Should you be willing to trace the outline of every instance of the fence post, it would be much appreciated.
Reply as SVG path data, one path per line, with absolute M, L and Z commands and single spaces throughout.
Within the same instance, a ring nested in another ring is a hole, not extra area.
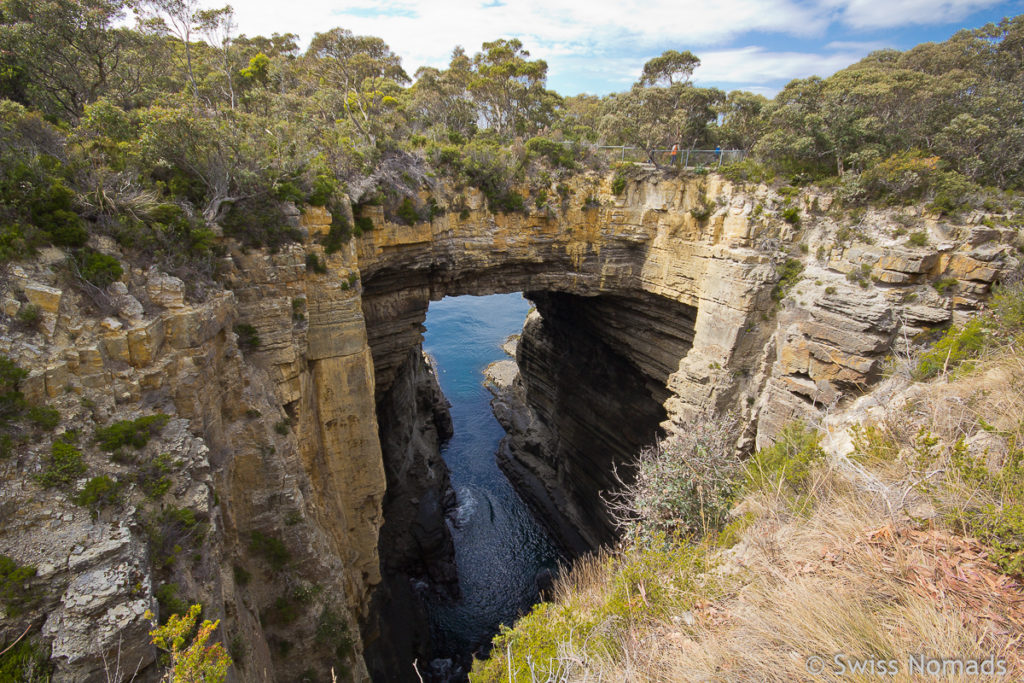
M 690 149 L 687 149 L 686 156 L 683 166 L 684 169 L 689 167 L 689 163 Z

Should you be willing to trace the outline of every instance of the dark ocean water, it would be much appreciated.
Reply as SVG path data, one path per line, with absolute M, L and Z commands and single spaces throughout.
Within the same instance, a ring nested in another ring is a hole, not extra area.
M 455 434 L 443 452 L 458 499 L 458 508 L 452 528 L 462 598 L 456 602 L 435 600 L 430 611 L 439 656 L 470 652 L 487 643 L 502 623 L 509 624 L 538 600 L 535 578 L 541 568 L 555 569 L 559 558 L 557 550 L 497 466 L 495 455 L 504 432 L 491 413 L 489 392 L 483 387 L 483 369 L 493 361 L 507 358 L 500 346 L 509 335 L 519 333 L 531 304 L 519 294 L 504 294 L 479 297 L 462 296 L 431 303 L 427 315 L 424 349 L 435 358 L 441 387 L 450 404 Z

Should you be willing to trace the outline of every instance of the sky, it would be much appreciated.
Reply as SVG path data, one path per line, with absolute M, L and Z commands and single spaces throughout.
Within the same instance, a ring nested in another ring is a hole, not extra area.
M 445 67 L 456 44 L 471 54 L 480 50 L 482 42 L 503 38 L 519 38 L 532 56 L 548 62 L 548 87 L 564 95 L 607 93 L 629 89 L 647 60 L 669 49 L 691 51 L 702 60 L 694 76 L 696 85 L 748 90 L 772 96 L 792 78 L 829 75 L 879 48 L 907 49 L 921 42 L 944 40 L 961 28 L 973 28 L 1024 12 L 1024 0 L 411 0 L 297 0 L 233 0 L 239 32 L 251 35 L 291 32 L 299 35 L 304 48 L 315 33 L 339 26 L 358 34 L 380 36 L 403 60 L 403 66 L 411 76 L 419 66 Z M 202 0 L 210 8 L 224 3 Z

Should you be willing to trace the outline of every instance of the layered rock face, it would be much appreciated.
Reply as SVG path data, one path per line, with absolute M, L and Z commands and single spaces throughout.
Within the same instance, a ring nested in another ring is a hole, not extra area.
M 562 547 L 574 555 L 613 541 L 617 535 L 602 495 L 631 480 L 632 466 L 638 451 L 653 442 L 666 415 L 663 404 L 669 394 L 664 384 L 670 371 L 657 361 L 670 352 L 684 357 L 692 334 L 692 321 L 686 306 L 652 297 L 581 297 L 558 293 L 528 292 L 538 311 L 527 320 L 515 357 L 522 376 L 513 395 L 522 398 L 502 423 L 509 435 L 500 446 L 499 465 L 533 508 L 544 512 L 539 515 Z
M 630 181 L 621 196 L 610 192 L 610 177 L 574 177 L 568 198 L 521 215 L 491 215 L 479 193 L 444 190 L 437 197 L 446 213 L 429 222 L 400 226 L 369 206 L 376 227 L 333 255 L 325 255 L 316 238 L 328 229 L 330 215 L 311 209 L 301 219 L 310 239 L 275 253 L 230 251 L 224 260 L 226 290 L 190 304 L 181 281 L 154 271 L 132 271 L 110 289 L 102 313 L 56 273 L 65 254 L 49 250 L 30 266 L 12 269 L 2 306 L 8 317 L 30 302 L 41 310 L 39 330 L 22 330 L 6 319 L 0 350 L 31 371 L 20 388 L 32 402 L 49 402 L 61 412 L 61 426 L 0 463 L 0 553 L 38 569 L 29 586 L 43 596 L 26 614 L 0 620 L 0 642 L 11 642 L 26 627 L 52 645 L 58 680 L 103 681 L 120 640 L 125 658 L 153 662 L 142 614 L 174 585 L 179 599 L 203 602 L 237 656 L 237 680 L 327 679 L 332 665 L 340 679 L 365 680 L 364 635 L 377 679 L 412 679 L 408 659 L 428 650 L 410 579 L 422 578 L 439 587 L 452 585 L 450 542 L 443 518 L 451 490 L 437 450 L 448 430 L 442 399 L 418 345 L 427 305 L 447 295 L 526 291 L 537 304 L 519 347 L 518 406 L 502 413 L 509 433 L 502 456 L 504 468 L 567 549 L 578 551 L 608 540 L 614 531 L 596 494 L 614 485 L 612 471 L 661 431 L 671 433 L 709 405 L 738 412 L 747 428 L 745 446 L 764 445 L 791 418 L 815 419 L 830 404 L 861 393 L 917 333 L 966 317 L 983 302 L 992 282 L 1016 262 L 1007 231 L 980 226 L 976 215 L 962 225 L 908 212 L 870 211 L 856 217 L 829 210 L 828 198 L 798 191 L 783 195 L 764 187 L 738 188 L 718 177 L 670 178 L 653 174 Z M 90 441 L 97 427 L 159 411 L 171 419 L 138 459 L 169 453 L 177 460 L 170 488 L 154 500 L 142 491 L 132 466 L 112 460 Z M 67 492 L 42 488 L 34 481 L 61 429 L 77 429 L 88 470 Z M 206 531 L 167 562 L 151 532 L 167 509 L 190 510 Z M 69 499 L 98 473 L 124 483 L 124 504 L 92 515 Z M 904 224 L 926 235 L 927 246 L 908 246 Z M 788 205 L 800 208 L 803 228 L 781 219 Z M 326 264 L 326 274 L 306 267 L 309 254 Z M 389 668 L 388 656 L 407 668 Z
M 440 390 L 434 369 L 423 353 L 416 349 L 409 352 L 394 381 L 377 406 L 388 487 L 383 509 L 385 522 L 380 531 L 379 543 L 383 580 L 374 593 L 369 620 L 364 628 L 367 664 L 373 680 L 403 680 L 414 675 L 410 664 L 415 660 L 429 661 L 431 654 L 430 626 L 422 599 L 426 591 L 438 591 L 449 597 L 457 597 L 458 589 L 453 542 L 445 519 L 456 503 L 447 468 L 440 456 L 441 445 L 452 436 L 452 424 L 447 402 Z
M 348 286 L 347 271 L 355 272 L 354 250 L 327 257 L 333 276 L 306 272 L 306 249 L 319 253 L 319 246 L 292 245 L 277 254 L 232 252 L 226 260 L 228 291 L 188 304 L 183 281 L 155 272 L 134 271 L 110 288 L 107 318 L 50 268 L 64 257 L 48 253 L 30 266 L 15 269 L 4 307 L 9 311 L 45 293 L 51 301 L 38 332 L 8 327 L 0 349 L 31 373 L 20 385 L 29 402 L 50 404 L 61 412 L 60 429 L 74 429 L 87 469 L 68 491 L 41 489 L 30 477 L 46 462 L 53 435 L 48 435 L 3 463 L 0 505 L 5 510 L 0 552 L 38 572 L 27 588 L 41 597 L 29 612 L 0 619 L 0 641 L 12 642 L 28 624 L 51 646 L 55 681 L 125 680 L 155 661 L 145 610 L 164 616 L 175 604 L 203 603 L 205 617 L 222 619 L 218 636 L 230 646 L 235 680 L 329 680 L 331 668 L 356 680 L 367 679 L 358 624 L 368 613 L 371 588 L 379 581 L 378 536 L 385 482 L 375 411 L 373 372 L 357 288 Z M 94 429 L 159 411 L 171 419 L 145 450 L 114 457 L 97 449 L 92 440 Z M 102 474 L 119 483 L 122 501 L 94 515 L 70 501 L 88 478 Z M 157 476 L 169 483 L 148 489 L 140 471 L 164 453 Z M 326 229 L 329 215 L 310 211 L 304 228 L 315 233 Z M 239 323 L 253 326 L 240 345 Z
M 858 394 L 879 377 L 887 356 L 921 332 L 962 318 L 980 305 L 1000 270 L 1013 266 L 1012 231 L 980 226 L 981 214 L 956 224 L 910 210 L 868 210 L 853 214 L 831 209 L 831 198 L 806 191 L 779 193 L 763 186 L 739 189 L 717 177 L 679 179 L 653 175 L 628 183 L 623 195 L 611 194 L 607 177 L 574 178 L 571 199 L 522 215 L 491 215 L 478 209 L 481 199 L 470 193 L 468 211 L 410 227 L 389 222 L 376 210 L 376 229 L 359 242 L 360 263 L 367 287 L 363 305 L 379 383 L 386 387 L 409 344 L 416 344 L 428 301 L 448 295 L 524 291 L 537 302 L 539 320 L 527 325 L 520 348 L 522 412 L 505 420 L 511 437 L 503 446 L 502 465 L 566 548 L 592 547 L 611 535 L 609 521 L 595 495 L 613 484 L 608 465 L 629 462 L 638 448 L 656 438 L 652 415 L 662 413 L 662 434 L 681 429 L 708 406 L 737 413 L 746 429 L 741 447 L 767 445 L 785 422 L 795 419 L 816 420 L 830 404 Z M 604 396 L 618 392 L 637 407 L 627 411 L 602 405 Z M 784 220 L 783 208 L 798 207 L 801 222 Z M 925 240 L 907 241 L 911 231 L 924 233 Z M 705 205 L 712 206 L 708 219 L 698 219 Z M 587 373 L 573 368 L 586 362 Z

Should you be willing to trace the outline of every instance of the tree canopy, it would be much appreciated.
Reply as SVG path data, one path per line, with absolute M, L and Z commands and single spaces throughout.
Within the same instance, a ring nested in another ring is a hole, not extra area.
M 669 50 L 646 61 L 629 90 L 602 96 L 562 97 L 547 87 L 548 66 L 515 38 L 484 42 L 476 53 L 456 46 L 446 68 L 423 67 L 410 77 L 397 54 L 382 39 L 337 27 L 317 34 L 302 52 L 296 35 L 238 36 L 232 7 L 208 9 L 194 0 L 0 0 L 0 155 L 4 170 L 0 183 L 0 252 L 9 259 L 47 242 L 78 245 L 91 230 L 105 231 L 123 243 L 175 262 L 184 252 L 211 263 L 211 222 L 251 244 L 277 245 L 292 237 L 280 208 L 284 202 L 332 204 L 344 191 L 356 201 L 401 203 L 440 175 L 481 188 L 501 211 L 525 206 L 516 186 L 540 186 L 585 164 L 602 165 L 593 145 L 630 145 L 641 149 L 649 161 L 659 163 L 658 148 L 741 148 L 769 171 L 806 179 L 865 177 L 866 194 L 907 185 L 893 174 L 926 178 L 935 186 L 1020 188 L 1024 177 L 1024 17 L 1015 17 L 905 51 L 881 50 L 828 77 L 792 80 L 774 98 L 695 85 L 700 59 L 688 50 Z

